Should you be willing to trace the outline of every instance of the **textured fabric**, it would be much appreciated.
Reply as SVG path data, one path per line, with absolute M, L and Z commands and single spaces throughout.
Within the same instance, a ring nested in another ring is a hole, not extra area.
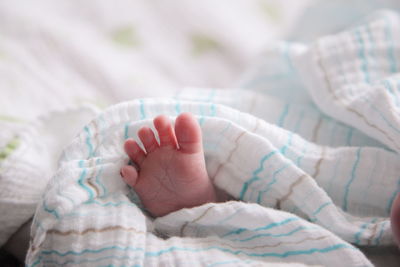
M 168 96 L 184 86 L 231 86 L 238 76 L 254 59 L 265 44 L 282 37 L 310 0 L 283 1 L 259 0 L 221 0 L 217 2 L 210 0 L 196 1 L 176 0 L 172 2 L 140 0 L 87 0 L 83 2 L 78 0 L 39 0 L 34 2 L 21 0 L 1 0 L 0 6 L 0 115 L 33 119 L 54 109 L 60 109 L 85 103 L 91 103 L 102 107 L 140 97 Z
M 57 168 L 57 164 L 63 147 L 74 137 L 85 124 L 89 120 L 98 113 L 97 109 L 93 107 L 88 106 L 74 109 L 68 109 L 61 112 L 52 112 L 32 123 L 8 118 L 3 118 L 0 122 L 0 213 L 0 245 L 3 245 L 12 234 L 17 231 L 19 227 L 32 217 L 47 183 Z M 67 127 L 64 122 L 68 122 Z
M 388 215 L 399 184 L 400 162 L 398 145 L 400 124 L 397 107 L 398 63 L 400 53 L 398 44 L 400 23 L 397 14 L 385 11 L 377 14 L 359 26 L 338 34 L 321 38 L 309 46 L 293 45 L 287 49 L 286 57 L 291 64 L 293 89 L 308 92 L 311 98 L 287 99 L 288 88 L 279 90 L 281 83 L 277 82 L 270 94 L 261 88 L 254 90 L 185 90 L 171 99 L 139 99 L 111 107 L 87 125 L 84 129 L 64 151 L 59 168 L 48 185 L 42 200 L 37 209 L 32 228 L 32 241 L 27 259 L 28 266 L 56 265 L 133 265 L 137 266 L 182 265 L 254 265 L 273 262 L 331 266 L 370 266 L 371 264 L 354 245 L 393 245 Z M 154 220 L 150 219 L 142 209 L 137 196 L 119 177 L 119 170 L 128 160 L 122 149 L 123 141 L 130 137 L 137 138 L 136 131 L 143 125 L 151 125 L 151 119 L 160 113 L 174 118 L 183 111 L 192 112 L 198 118 L 203 134 L 207 171 L 217 187 L 225 190 L 239 201 L 206 204 L 196 208 L 180 210 Z M 260 77 L 249 77 L 255 81 Z

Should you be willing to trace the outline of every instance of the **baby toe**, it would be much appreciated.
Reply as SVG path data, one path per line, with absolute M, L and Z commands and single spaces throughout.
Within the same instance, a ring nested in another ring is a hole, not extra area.
M 138 173 L 136 169 L 134 167 L 127 165 L 128 166 L 123 166 L 121 169 L 121 175 L 123 179 L 126 183 L 132 187 L 136 187 L 135 186 L 137 183 L 138 177 Z
M 132 161 L 138 165 L 141 165 L 145 158 L 146 157 L 144 152 L 140 147 L 135 140 L 131 139 L 129 139 L 125 142 L 124 147 L 124 149 L 127 154 L 131 160 Z
M 145 126 L 140 129 L 139 130 L 138 135 L 143 144 L 144 147 L 147 153 L 150 153 L 156 150 L 159 146 L 157 141 L 153 132 L 149 127 Z
M 175 124 L 175 130 L 177 141 L 179 146 L 179 150 L 185 153 L 189 153 L 189 154 L 201 152 L 203 148 L 202 147 L 202 143 L 201 130 L 199 125 L 197 121 L 192 114 L 188 113 L 183 113 L 177 117 Z
M 176 148 L 176 139 L 175 135 L 174 130 L 170 121 L 168 117 L 163 115 L 159 115 L 161 116 L 157 116 L 154 120 L 154 125 L 158 133 L 158 134 L 160 141 L 160 147 L 163 147 Z

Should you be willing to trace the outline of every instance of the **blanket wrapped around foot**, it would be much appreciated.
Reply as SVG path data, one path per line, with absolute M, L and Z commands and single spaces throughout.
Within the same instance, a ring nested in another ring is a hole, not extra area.
M 85 127 L 79 136 L 65 149 L 57 172 L 49 183 L 34 217 L 32 229 L 32 240 L 27 258 L 28 266 L 94 265 L 99 266 L 207 266 L 227 265 L 242 266 L 276 265 L 372 266 L 365 256 L 354 245 L 390 245 L 394 243 L 388 217 L 391 205 L 398 191 L 400 168 L 400 119 L 399 115 L 400 19 L 395 13 L 383 12 L 372 17 L 362 25 L 336 35 L 322 38 L 309 46 L 283 43 L 272 49 L 279 56 L 267 58 L 278 62 L 272 69 L 262 65 L 258 71 L 264 75 L 254 75 L 242 84 L 255 90 L 186 90 L 172 99 L 140 99 L 110 107 Z M 182 112 L 191 112 L 197 117 L 201 126 L 208 174 L 216 186 L 226 191 L 237 200 L 223 203 L 211 203 L 190 209 L 183 209 L 154 220 L 146 216 L 135 193 L 120 178 L 120 168 L 129 161 L 122 148 L 126 138 L 137 138 L 137 130 L 144 125 L 152 126 L 152 118 L 160 114 L 165 114 L 173 119 Z M 270 70 L 281 71 L 280 76 Z

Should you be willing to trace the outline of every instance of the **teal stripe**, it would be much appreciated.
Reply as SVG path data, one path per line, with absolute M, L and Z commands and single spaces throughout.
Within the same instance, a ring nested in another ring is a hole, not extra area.
M 221 236 L 224 237 L 231 235 L 237 235 L 243 232 L 248 231 L 258 231 L 272 229 L 272 228 L 280 226 L 285 225 L 291 222 L 300 220 L 300 218 L 298 217 L 291 217 L 289 218 L 284 220 L 280 222 L 277 222 L 271 223 L 265 226 L 250 230 L 246 228 L 239 228 L 235 230 L 229 232 Z
M 330 201 L 329 201 L 325 203 L 320 206 L 317 210 L 313 212 L 313 216 L 315 217 L 326 207 L 332 204 L 334 204 Z
M 267 257 L 286 258 L 290 256 L 303 255 L 310 255 L 316 253 L 328 253 L 340 249 L 349 249 L 358 250 L 349 244 L 343 243 L 337 244 L 322 248 L 314 248 L 302 250 L 293 250 L 287 251 L 280 253 L 273 252 L 265 253 L 257 253 L 253 252 L 251 253 L 241 250 L 235 250 L 222 247 L 214 246 L 203 248 L 178 247 L 174 246 L 170 247 L 170 248 L 157 251 L 146 251 L 145 254 L 146 257 L 157 257 L 164 254 L 172 252 L 184 251 L 189 252 L 203 252 L 211 250 L 217 250 L 235 255 L 243 254 L 252 257 Z M 125 247 L 117 246 L 111 246 L 100 249 L 94 250 L 90 249 L 86 249 L 78 252 L 74 251 L 59 252 L 56 250 L 50 250 L 42 251 L 41 254 L 46 255 L 50 255 L 54 254 L 59 256 L 74 255 L 80 255 L 89 253 L 97 254 L 109 250 L 132 251 L 144 251 L 144 248 Z
M 203 104 L 200 103 L 199 106 L 199 111 L 200 115 L 199 122 L 200 126 L 202 126 L 204 122 L 205 118 L 204 119 L 205 114 L 204 113 Z
M 358 148 L 356 154 L 356 159 L 353 165 L 351 173 L 351 178 L 348 182 L 345 187 L 345 191 L 343 203 L 343 210 L 346 211 L 347 211 L 348 205 L 348 200 L 349 190 L 351 183 L 355 180 L 356 176 L 355 174 L 360 160 L 361 148 Z
M 369 56 L 372 62 L 372 64 L 375 63 L 376 65 L 376 59 L 374 63 L 373 61 L 375 57 L 375 55 L 374 51 L 376 50 L 375 43 L 373 39 L 372 33 L 370 28 L 370 24 L 368 24 L 365 26 L 368 37 L 368 41 L 370 46 L 368 50 L 369 50 Z
M 283 56 L 286 60 L 287 65 L 288 69 L 288 73 L 292 73 L 296 70 L 293 63 L 291 58 L 290 55 L 290 50 L 292 43 L 290 42 L 285 42 L 283 46 L 284 46 L 283 55 Z
M 249 186 L 254 182 L 261 180 L 259 177 L 255 176 L 251 178 L 243 184 L 242 190 L 240 194 L 240 199 L 243 200 L 243 198 L 247 191 Z
M 205 119 L 204 104 L 199 103 L 199 109 L 200 115 L 199 124 L 202 126 L 204 122 Z M 204 101 L 204 102 L 208 103 L 211 102 L 214 97 L 216 93 L 216 91 L 214 88 L 212 91 L 211 89 L 207 97 Z M 215 107 L 212 102 L 210 107 L 211 111 L 211 116 L 215 116 Z M 213 111 L 214 113 L 214 115 L 212 115 Z
M 346 141 L 348 146 L 351 146 L 351 142 L 354 130 L 353 128 L 349 127 Z
M 33 267 L 37 265 L 41 262 L 42 258 L 42 256 L 39 256 L 37 260 L 30 266 Z
M 63 252 L 60 252 L 56 250 L 45 250 L 41 251 L 42 256 L 43 255 L 52 255 L 54 254 L 58 256 L 63 257 L 68 255 L 72 255 L 79 256 L 85 254 L 91 253 L 92 254 L 97 254 L 110 250 L 130 251 L 144 251 L 144 249 L 143 248 L 139 248 L 126 246 L 127 247 L 115 246 L 111 246 L 109 247 L 104 247 L 100 249 L 85 249 L 81 251 L 75 251 L 71 250 Z
M 378 219 L 379 218 L 374 218 L 369 222 L 364 223 L 362 226 L 361 226 L 359 231 L 354 235 L 355 243 L 355 244 L 359 245 L 361 241 L 360 238 L 365 231 L 368 227 L 368 225 L 375 223 Z
M 68 196 L 64 195 L 62 191 L 61 192 L 61 187 L 59 183 L 60 183 L 60 179 L 57 179 L 57 193 L 58 195 L 63 197 L 68 200 L 74 205 L 75 205 L 75 201 L 71 198 Z M 56 210 L 57 207 L 53 209 L 48 208 L 47 204 L 46 203 L 46 199 L 44 199 L 43 204 L 43 208 L 46 212 L 54 214 L 54 216 L 58 219 L 60 218 Z M 85 178 L 86 174 L 86 168 L 83 168 L 83 160 L 79 161 L 79 167 L 82 168 L 81 174 L 79 179 L 78 182 L 79 184 L 85 186 L 82 184 L 82 180 Z M 91 191 L 89 189 L 89 196 L 91 196 L 93 199 L 93 195 Z M 86 188 L 84 187 L 87 192 L 88 188 Z
M 177 115 L 179 115 L 181 112 L 181 105 L 179 100 L 176 100 L 175 109 Z
M 364 97 L 363 100 L 368 103 L 373 110 L 384 120 L 389 127 L 393 129 L 396 133 L 400 134 L 400 132 L 386 117 L 382 114 L 379 109 L 374 106 L 376 105 L 374 105 L 370 102 L 368 98 Z
M 95 220 L 103 218 L 107 221 L 110 217 L 110 211 L 104 210 L 106 211 L 93 210 L 95 211 L 85 212 L 73 212 L 63 215 L 63 220 L 67 221 L 67 219 L 75 220 L 77 217 L 81 218 L 90 217 L 94 217 L 97 219 Z M 136 205 L 127 205 L 128 207 L 132 207 Z
M 95 179 L 97 184 L 102 188 L 103 195 L 107 195 L 107 190 L 105 186 L 104 186 L 102 182 L 100 182 L 100 176 L 102 175 L 104 166 L 103 164 L 100 168 L 100 169 L 97 174 Z M 96 160 L 96 165 L 99 165 L 101 161 L 100 157 L 99 159 Z
M 266 233 L 254 235 L 250 237 L 242 239 L 233 239 L 230 241 L 237 242 L 247 242 L 256 239 L 264 237 L 268 237 L 269 238 L 274 237 L 272 238 L 286 237 L 290 236 L 300 231 L 305 230 L 309 231 L 310 230 L 321 230 L 321 227 L 317 226 L 301 226 L 289 231 L 291 232 L 276 234 L 270 233 Z
M 133 206 L 137 206 L 133 203 L 128 201 L 110 202 L 102 203 L 96 200 L 93 200 L 84 204 L 90 205 L 91 204 L 95 204 L 103 207 L 107 207 L 111 206 L 116 207 L 123 205 Z
M 144 103 L 143 99 L 139 99 L 140 107 L 140 120 L 144 120 L 146 117 L 145 109 L 144 107 Z
M 379 234 L 376 238 L 375 240 L 375 244 L 378 245 L 380 244 L 380 241 L 383 235 L 384 229 L 387 224 L 389 224 L 389 222 L 388 221 L 384 221 L 382 224 Z
M 47 203 L 46 205 L 46 201 L 43 201 L 43 207 L 45 211 L 52 214 L 58 219 L 60 219 L 60 217 L 56 210 L 57 209 L 52 209 L 48 208 Z
M 243 199 L 248 189 L 249 185 L 253 182 L 260 179 L 256 176 L 264 170 L 264 163 L 275 154 L 278 152 L 276 150 L 272 151 L 263 157 L 260 162 L 260 167 L 253 172 L 253 176 L 247 181 L 244 183 L 239 197 L 241 199 Z
M 55 260 L 43 260 L 42 262 L 45 264 L 54 264 L 57 266 L 62 266 L 70 264 L 77 264 L 90 263 L 94 263 L 106 260 L 114 259 L 121 260 L 138 260 L 143 261 L 143 258 L 145 257 L 137 257 L 139 256 L 133 257 L 125 256 L 121 256 L 111 255 L 113 256 L 109 256 L 93 259 L 89 259 L 73 260 L 69 260 L 62 262 L 62 263 Z M 141 266 L 143 265 L 136 264 L 132 266 Z M 106 265 L 109 266 L 116 266 L 114 265 Z M 122 266 L 117 265 L 120 267 Z
M 262 195 L 269 191 L 272 185 L 276 183 L 277 181 L 277 175 L 282 171 L 287 168 L 290 164 L 289 162 L 282 167 L 275 171 L 272 176 L 272 181 L 266 185 L 265 189 L 263 191 L 259 191 L 258 193 L 257 202 L 259 205 L 261 202 Z M 285 145 L 280 148 L 279 150 L 281 154 L 285 155 L 287 149 L 291 144 L 292 142 L 293 132 L 289 132 L 288 137 L 288 139 Z
M 272 181 L 267 184 L 264 190 L 260 191 L 259 191 L 257 199 L 257 203 L 260 205 L 263 194 L 266 194 L 271 188 L 271 186 L 277 182 L 277 175 L 284 170 L 289 166 L 290 166 L 290 163 L 288 163 L 286 164 L 274 172 L 272 176 Z
M 211 91 L 210 89 L 210 92 L 205 102 L 211 102 L 215 96 L 217 91 L 216 89 L 212 89 Z
M 92 190 L 85 185 L 83 181 L 86 176 L 87 170 L 87 169 L 83 167 L 84 165 L 83 166 L 84 161 L 82 160 L 80 160 L 79 163 L 79 167 L 82 168 L 83 168 L 81 175 L 78 181 L 78 183 L 84 190 L 88 192 L 89 198 L 89 200 L 92 200 L 94 197 Z
M 87 135 L 86 140 L 86 144 L 88 148 L 88 158 L 91 158 L 93 155 L 93 146 L 90 139 L 91 139 L 91 135 L 90 130 L 87 125 L 86 127 L 85 125 L 84 130 L 85 131 Z
M 124 129 L 124 138 L 125 140 L 129 138 L 129 127 L 130 123 L 129 122 L 125 124 Z
M 393 89 L 392 85 L 388 80 L 384 80 L 383 83 L 383 84 L 392 97 L 395 103 L 396 108 L 397 107 L 400 107 L 399 99 L 395 93 L 395 91 Z
M 237 210 L 232 214 L 221 220 L 216 223 L 219 225 L 225 223 L 231 219 L 238 214 L 242 212 L 245 208 L 241 208 Z
M 283 127 L 284 123 L 284 121 L 287 115 L 289 110 L 289 105 L 291 104 L 287 103 L 286 103 L 283 110 L 281 115 L 278 121 L 277 125 L 281 127 Z
M 210 116 L 213 117 L 217 116 L 216 115 L 216 107 L 214 103 L 211 103 L 210 111 L 211 109 L 210 113 L 211 112 Z
M 360 59 L 362 63 L 361 65 L 361 69 L 364 75 L 364 78 L 365 82 L 369 84 L 370 83 L 370 79 L 368 71 L 367 59 L 365 55 L 365 46 L 364 41 L 361 35 L 361 33 L 359 29 L 356 29 L 354 33 L 355 35 L 356 41 L 357 41 L 359 45 L 358 56 Z
M 390 63 L 390 70 L 392 73 L 396 73 L 398 68 L 394 51 L 394 45 L 391 27 L 391 24 L 388 18 L 386 16 L 385 19 L 386 24 L 385 31 L 385 37 L 388 44 L 388 49 L 387 53 L 388 59 Z
M 284 155 L 285 155 L 287 149 L 292 143 L 293 132 L 289 132 L 288 136 L 288 140 L 286 144 L 282 147 L 281 146 L 280 153 Z
M 299 168 L 301 166 L 301 162 L 304 157 L 305 156 L 307 151 L 308 151 L 308 142 L 304 140 L 303 139 L 304 143 L 304 147 L 303 147 L 301 155 L 296 159 L 296 164 Z

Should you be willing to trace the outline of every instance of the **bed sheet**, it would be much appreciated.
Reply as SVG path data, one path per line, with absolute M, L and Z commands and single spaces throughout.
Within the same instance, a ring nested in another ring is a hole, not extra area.
M 172 2 L 158 0 L 76 1 L 51 1 L 45 0 L 32 2 L 7 0 L 0 3 L 0 86 L 1 93 L 0 104 L 0 114 L 5 117 L 32 119 L 51 110 L 59 110 L 72 105 L 77 105 L 88 102 L 102 107 L 137 97 L 169 95 L 184 86 L 213 87 L 227 87 L 233 84 L 239 75 L 254 59 L 265 44 L 282 36 L 308 1 L 260 1 L 256 0 L 192 1 L 177 0 Z

